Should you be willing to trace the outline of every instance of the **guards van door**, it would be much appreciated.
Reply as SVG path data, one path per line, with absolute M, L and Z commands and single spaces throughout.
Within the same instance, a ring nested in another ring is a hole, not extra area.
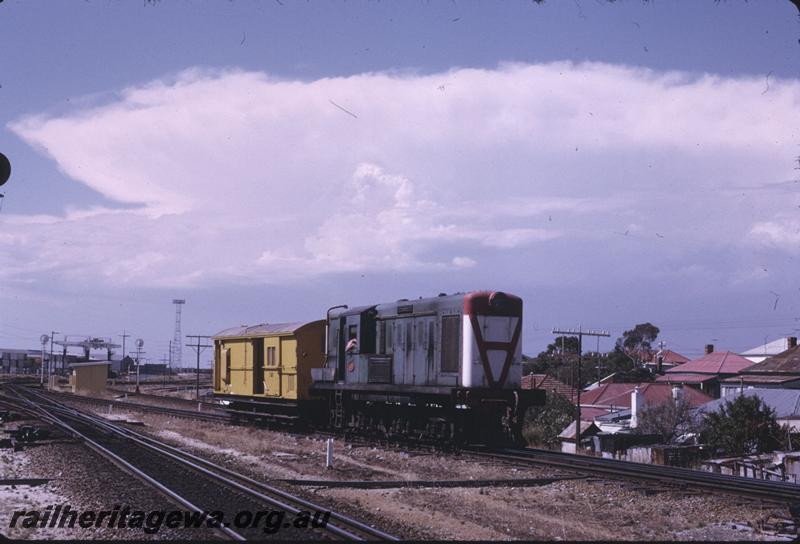
M 276 336 L 264 339 L 265 352 L 266 356 L 265 377 L 265 382 L 266 388 L 265 395 L 275 397 L 281 396 L 280 354 L 280 338 Z

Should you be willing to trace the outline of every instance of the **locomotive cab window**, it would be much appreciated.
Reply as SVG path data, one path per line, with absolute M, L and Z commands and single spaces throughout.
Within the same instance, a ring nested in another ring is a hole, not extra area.
M 441 351 L 441 372 L 458 372 L 459 368 L 459 351 L 461 327 L 460 318 L 457 316 L 446 316 L 442 317 L 442 325 L 441 336 L 442 340 Z

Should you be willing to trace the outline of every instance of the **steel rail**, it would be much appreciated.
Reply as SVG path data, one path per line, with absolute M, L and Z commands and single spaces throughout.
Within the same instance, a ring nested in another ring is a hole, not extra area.
M 32 401 L 21 395 L 17 399 L 24 402 L 44 420 L 68 433 L 81 439 L 91 449 L 124 471 L 148 484 L 180 505 L 194 513 L 202 515 L 204 511 L 191 502 L 134 466 L 115 453 L 101 445 L 65 422 L 49 413 Z M 213 529 L 219 531 L 233 539 L 241 541 L 246 540 L 242 535 L 228 527 L 220 526 Z
M 613 477 L 651 481 L 669 485 L 689 486 L 722 491 L 740 496 L 778 501 L 800 502 L 800 485 L 790 483 L 755 479 L 738 476 L 720 474 L 684 468 L 631 462 L 535 449 L 505 449 L 471 448 L 463 452 L 485 458 L 552 466 Z
M 280 489 L 258 481 L 147 436 L 103 420 L 98 416 L 89 415 L 34 392 L 27 392 L 51 404 L 51 409 L 59 412 L 70 418 L 74 418 L 103 428 L 110 432 L 120 435 L 142 446 L 174 460 L 250 496 L 296 515 L 303 509 L 318 511 L 325 511 L 320 506 Z M 328 523 L 325 530 L 341 538 L 352 540 L 364 540 L 363 535 L 370 539 L 389 540 L 398 540 L 396 537 L 340 513 L 331 511 L 331 519 L 348 528 Z M 281 499 L 276 499 L 263 493 L 268 493 Z M 239 482 L 245 482 L 249 487 Z
M 50 392 L 38 392 L 43 395 L 64 396 L 64 400 L 73 400 L 79 402 L 91 403 L 112 406 L 118 406 L 146 412 L 156 413 L 198 420 L 225 423 L 231 423 L 231 417 L 227 414 L 214 414 L 182 409 L 150 405 L 118 400 L 104 399 L 93 397 L 86 397 L 69 393 L 60 392 L 56 393 Z

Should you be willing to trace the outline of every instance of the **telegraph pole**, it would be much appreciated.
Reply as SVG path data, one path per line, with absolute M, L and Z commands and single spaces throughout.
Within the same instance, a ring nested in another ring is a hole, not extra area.
M 52 361 L 53 357 L 53 349 L 54 335 L 60 333 L 60 331 L 52 331 L 50 337 L 50 351 L 48 363 L 48 373 L 49 375 L 53 373 L 53 365 Z M 63 360 L 62 363 L 63 365 Z
M 210 344 L 201 344 L 201 339 L 208 339 L 212 338 L 208 336 L 194 335 L 186 335 L 187 338 L 192 338 L 196 339 L 197 343 L 195 344 L 186 344 L 187 347 L 190 347 L 196 351 L 196 400 L 199 401 L 200 400 L 199 393 L 199 385 L 200 369 L 199 365 L 200 361 L 200 354 L 204 349 L 212 347 Z
M 128 334 L 127 335 L 126 330 L 123 330 L 123 334 L 119 335 L 122 339 L 123 342 L 122 347 L 123 350 L 122 357 L 124 359 L 126 355 L 126 338 L 132 336 Z
M 576 336 L 578 339 L 578 354 L 577 377 L 577 382 L 576 395 L 577 395 L 575 440 L 576 448 L 576 453 L 579 453 L 581 416 L 581 402 L 580 398 L 582 386 L 581 368 L 582 360 L 582 342 L 583 336 L 608 337 L 611 335 L 606 331 L 595 331 L 589 330 L 584 332 L 580 326 L 577 331 L 570 329 L 565 330 L 553 329 L 552 334 L 565 336 Z

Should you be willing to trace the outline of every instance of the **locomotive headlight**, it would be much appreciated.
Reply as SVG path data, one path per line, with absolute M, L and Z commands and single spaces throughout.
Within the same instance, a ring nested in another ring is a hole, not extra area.
M 498 291 L 491 294 L 489 298 L 489 302 L 491 307 L 496 310 L 501 311 L 507 309 L 510 303 L 510 301 L 506 294 Z

